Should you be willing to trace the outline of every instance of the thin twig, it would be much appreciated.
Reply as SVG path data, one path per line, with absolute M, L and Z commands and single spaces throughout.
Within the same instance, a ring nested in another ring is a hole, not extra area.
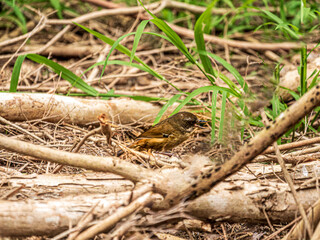
M 160 177 L 159 173 L 144 168 L 135 164 L 129 162 L 123 161 L 118 158 L 114 157 L 101 157 L 82 154 L 74 153 L 51 149 L 47 147 L 33 144 L 7 137 L 0 136 L 0 148 L 4 148 L 8 150 L 27 155 L 32 156 L 39 159 L 53 162 L 65 165 L 73 166 L 98 171 L 115 173 L 135 182 L 140 181 L 144 179 L 152 179 Z
M 301 217 L 298 217 L 288 224 L 274 232 L 272 234 L 262 240 L 269 240 L 273 239 L 279 234 L 286 229 L 290 227 L 294 224 L 300 220 L 301 220 Z
M 26 44 L 30 37 L 38 32 L 43 29 L 43 28 L 46 24 L 46 20 L 47 20 L 45 16 L 42 16 L 40 20 L 36 26 L 30 33 L 26 34 L 26 39 L 24 41 L 18 48 L 15 52 L 14 54 L 9 54 L 10 57 L 7 62 L 3 65 L 0 71 L 0 75 L 3 72 L 5 68 L 10 62 L 14 57 L 19 55 L 18 53 L 22 47 Z
M 147 192 L 147 193 L 137 199 L 127 206 L 122 208 L 119 208 L 115 213 L 110 216 L 109 216 L 104 220 L 93 226 L 77 236 L 75 240 L 82 240 L 89 239 L 93 237 L 99 233 L 105 231 L 109 229 L 115 224 L 125 217 L 129 216 L 130 215 L 136 211 L 142 208 L 154 200 L 154 197 L 152 192 Z
M 35 135 L 28 131 L 13 123 L 12 123 L 4 118 L 0 116 L 0 122 L 4 124 L 6 124 L 12 127 L 25 134 L 26 134 L 31 137 L 44 144 L 47 144 L 47 142 Z
M 281 151 L 285 150 L 289 150 L 295 148 L 301 147 L 318 143 L 320 143 L 320 137 L 316 137 L 314 138 L 313 138 L 305 140 L 289 143 L 278 146 Z M 263 152 L 263 154 L 274 153 L 274 149 L 273 147 L 269 147 L 266 151 Z
M 305 225 L 303 219 L 300 217 L 296 219 L 300 220 L 299 221 L 290 231 L 282 240 L 288 240 L 299 239 L 305 229 Z M 308 220 L 314 224 L 315 226 L 319 223 L 320 219 L 320 200 L 317 201 L 317 202 L 313 204 L 313 206 L 309 208 L 308 213 Z
M 277 142 L 274 142 L 273 147 L 279 163 L 282 169 L 282 171 L 286 180 L 288 184 L 294 199 L 298 207 L 298 208 L 303 220 L 304 220 L 305 225 L 310 238 L 312 237 L 313 231 L 307 217 L 307 215 L 303 206 L 299 200 L 297 194 L 293 181 L 285 165 L 285 163 L 281 154 L 280 150 L 279 150 Z M 269 121 L 266 115 L 263 111 L 261 115 L 263 120 L 263 121 L 267 127 L 269 125 Z
M 86 134 L 82 139 L 76 146 L 73 150 L 72 148 L 72 152 L 77 153 L 86 140 L 91 136 L 96 134 L 101 133 L 101 127 L 94 129 Z

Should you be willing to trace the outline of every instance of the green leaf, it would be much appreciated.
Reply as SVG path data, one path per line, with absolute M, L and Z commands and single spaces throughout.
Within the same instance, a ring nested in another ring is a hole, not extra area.
M 230 64 L 226 61 L 220 57 L 212 53 L 208 53 L 210 52 L 206 53 L 215 60 L 222 64 L 236 79 L 239 84 L 242 88 L 245 93 L 248 93 L 249 89 L 248 85 L 247 84 L 244 80 L 240 73 Z M 235 90 L 233 91 L 238 91 L 238 93 L 241 94 L 239 91 L 239 89 L 234 85 L 233 89 Z
M 136 32 L 132 48 L 130 59 L 130 63 L 132 62 L 135 55 L 136 50 L 141 37 L 146 25 L 148 24 L 150 20 L 143 20 L 139 25 Z
M 167 109 L 179 99 L 182 95 L 183 94 L 177 94 L 173 96 L 161 109 L 157 115 L 154 121 L 153 125 L 157 124 L 160 120 L 163 115 Z
M 304 95 L 306 93 L 307 89 L 307 51 L 306 46 L 301 48 L 301 52 L 300 71 L 300 87 L 301 91 L 300 92 L 300 96 Z
M 20 21 L 21 22 L 22 32 L 25 33 L 27 32 L 26 21 L 26 20 L 22 12 L 18 6 L 16 4 L 15 6 L 15 1 L 9 1 L 8 0 L 4 1 L 6 4 L 12 8 L 15 14 Z
M 57 9 L 57 14 L 60 19 L 63 19 L 62 12 L 62 8 L 60 3 L 59 0 L 50 0 L 51 5 L 53 6 L 56 11 Z
M 181 103 L 173 112 L 172 114 L 178 113 L 182 108 L 184 106 L 194 97 L 204 92 L 215 91 L 215 90 L 220 91 L 223 93 L 224 92 L 231 93 L 229 94 L 234 95 L 233 91 L 227 88 L 216 86 L 203 86 L 205 87 L 201 87 L 195 90 L 186 97 Z
M 12 73 L 12 75 L 11 79 L 9 92 L 16 92 L 19 80 L 20 73 L 22 64 L 26 56 L 27 55 L 20 55 L 16 60 Z
M 106 94 L 109 95 L 113 95 L 114 93 L 114 89 L 109 90 Z M 108 100 L 111 98 L 109 97 L 104 96 L 100 98 L 103 100 Z
M 154 73 L 154 71 L 150 71 L 150 69 L 143 66 L 135 63 L 131 63 L 131 65 L 129 62 L 118 60 L 112 60 L 107 62 L 109 63 L 107 64 L 112 65 L 120 65 L 125 66 L 134 67 L 150 74 L 156 77 L 157 77 Z M 89 71 L 95 67 L 100 65 L 104 65 L 105 61 L 101 62 L 99 62 L 94 64 L 87 69 L 85 70 L 83 74 L 84 74 Z
M 309 78 L 313 76 L 313 78 L 308 88 L 308 90 L 309 90 L 315 86 L 318 82 L 318 78 L 320 73 L 320 70 L 318 71 L 315 69 L 313 73 L 311 74 Z
M 88 28 L 80 24 L 74 22 L 74 24 L 75 24 L 88 32 L 92 34 L 103 41 L 112 46 L 117 42 L 107 37 L 102 34 Z M 166 82 L 171 86 L 177 90 L 177 91 L 182 92 L 181 90 L 171 83 L 161 75 L 155 71 L 151 68 L 139 58 L 136 56 L 134 56 L 134 60 L 141 64 L 146 68 L 153 72 L 153 75 L 157 77 L 157 78 Z M 127 48 L 123 46 L 120 44 L 115 44 L 118 45 L 114 48 L 121 52 L 125 54 L 130 57 L 131 55 L 131 51 Z M 165 37 L 159 34 L 151 33 L 154 35 Z
M 117 97 L 115 98 L 121 97 L 125 97 L 130 98 L 136 100 L 148 102 L 153 101 L 168 101 L 168 99 L 164 98 L 152 97 L 137 95 L 118 94 L 114 94 L 113 91 L 109 91 L 108 93 L 100 93 L 99 96 L 100 97 L 103 99 L 106 99 L 112 97 Z M 69 96 L 73 96 L 82 97 L 90 96 L 92 95 L 80 93 L 70 93 Z
M 187 48 L 181 39 L 176 32 L 175 32 L 162 20 L 158 18 L 152 13 L 147 9 L 145 7 L 142 3 L 141 0 L 139 0 L 139 2 L 142 6 L 153 18 L 152 20 L 151 18 L 151 22 L 155 24 L 159 29 L 165 33 L 174 45 L 175 46 L 186 56 L 191 63 L 196 64 L 196 60 L 194 58 L 189 52 Z
M 194 31 L 194 35 L 197 46 L 197 48 L 198 52 L 202 52 L 205 54 L 200 54 L 200 58 L 203 66 L 206 72 L 215 77 L 217 77 L 213 69 L 212 64 L 206 53 L 205 41 L 204 40 L 204 35 L 202 27 L 204 23 L 205 20 L 211 17 L 212 13 L 212 9 L 217 1 L 213 1 L 201 15 L 197 21 L 195 25 Z M 209 75 L 209 79 L 214 86 L 215 84 L 215 79 L 210 76 Z
M 287 32 L 288 32 L 291 37 L 297 40 L 298 38 L 299 40 L 299 35 L 291 29 L 288 25 L 289 24 L 285 22 L 280 18 L 274 14 L 269 11 L 263 10 L 265 9 L 257 8 L 264 13 L 272 20 L 277 23 L 278 23 L 278 27 L 282 28 L 283 29 Z
M 60 75 L 64 79 L 70 82 L 71 85 L 79 89 L 92 96 L 99 96 L 99 92 L 97 90 L 90 86 L 79 77 L 73 73 L 69 70 L 57 63 L 42 56 L 35 54 L 29 54 L 25 56 L 35 62 L 47 65 L 48 66 L 56 73 Z
M 212 90 L 212 97 L 211 114 L 211 144 L 213 144 L 215 139 L 215 126 L 217 117 L 216 114 L 217 110 L 216 112 L 218 95 L 218 90 L 214 90 L 213 92 Z
M 220 121 L 219 126 L 219 133 L 218 138 L 220 142 L 224 139 L 222 139 L 223 137 L 223 130 L 225 115 L 226 102 L 227 96 L 227 92 L 222 92 L 221 107 Z
M 280 88 L 285 90 L 289 92 L 296 101 L 299 100 L 300 96 L 299 94 L 298 94 L 294 91 L 288 88 L 286 88 L 282 86 L 280 86 Z

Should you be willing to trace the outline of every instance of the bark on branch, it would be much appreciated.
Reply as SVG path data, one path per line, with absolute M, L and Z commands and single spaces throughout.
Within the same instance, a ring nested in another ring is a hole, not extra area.
M 46 189 L 51 193 L 68 192 L 67 196 L 59 199 L 43 200 L 36 196 L 29 200 L 21 201 L 14 201 L 4 200 L 0 201 L 0 224 L 0 236 L 54 235 L 68 229 L 70 225 L 74 226 L 84 214 L 90 210 L 92 206 L 97 205 L 93 212 L 96 216 L 129 203 L 132 196 L 132 191 L 112 193 L 107 194 L 106 192 L 124 190 L 123 186 L 124 180 L 110 180 L 118 177 L 104 174 L 91 173 L 86 176 L 82 174 L 73 176 L 53 175 L 27 176 L 23 179 L 9 178 L 7 184 L 12 187 L 19 186 L 22 182 L 27 183 L 21 191 L 27 194 L 35 185 L 39 185 L 38 190 L 45 193 Z M 274 181 L 263 182 L 256 180 L 250 180 L 251 175 L 242 173 L 230 179 L 219 184 L 207 194 L 203 195 L 191 204 L 185 210 L 194 216 L 217 221 L 226 220 L 233 222 L 265 222 L 266 218 L 263 209 L 272 222 L 289 222 L 295 218 L 298 210 L 287 184 Z M 314 186 L 297 191 L 303 205 L 306 209 L 318 200 L 318 193 Z M 87 192 L 76 193 L 75 179 L 81 184 L 86 184 Z M 161 201 L 160 195 L 156 203 Z M 316 167 L 315 163 L 309 168 Z M 71 193 L 71 186 L 75 187 Z

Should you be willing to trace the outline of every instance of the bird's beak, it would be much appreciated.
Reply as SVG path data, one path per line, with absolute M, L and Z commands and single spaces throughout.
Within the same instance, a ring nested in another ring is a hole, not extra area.
M 196 125 L 196 126 L 200 128 L 205 128 L 199 124 L 207 123 L 209 121 L 201 120 L 198 119 Z
M 209 121 L 201 120 L 198 119 L 197 123 L 205 123 Z

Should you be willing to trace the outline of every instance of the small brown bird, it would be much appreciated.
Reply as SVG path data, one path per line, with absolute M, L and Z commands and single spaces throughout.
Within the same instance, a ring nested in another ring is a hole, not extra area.
M 189 112 L 180 112 L 160 122 L 143 133 L 132 143 L 129 147 L 139 151 L 152 149 L 157 151 L 161 151 L 170 150 L 185 141 L 190 135 L 193 130 L 196 123 L 200 122 L 195 115 Z M 118 157 L 124 153 L 121 149 L 117 154 Z

